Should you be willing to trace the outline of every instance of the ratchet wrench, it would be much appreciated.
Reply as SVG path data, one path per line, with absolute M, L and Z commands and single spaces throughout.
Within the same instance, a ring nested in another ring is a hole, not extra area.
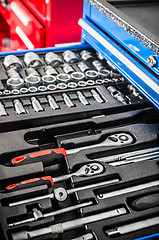
M 107 138 L 107 139 L 102 142 L 97 144 L 93 144 L 88 146 L 85 146 L 81 147 L 68 150 L 66 150 L 67 155 L 71 154 L 76 153 L 82 150 L 93 148 L 105 146 L 106 147 L 110 147 L 112 146 L 117 147 L 130 144 L 134 142 L 134 140 L 132 136 L 130 134 L 126 133 L 114 133 L 116 134 L 109 135 Z
M 73 176 L 84 177 L 88 177 L 100 174 L 104 171 L 104 166 L 99 163 L 90 163 L 83 166 L 75 172 L 73 173 L 60 176 L 53 178 L 50 176 L 43 177 L 39 178 L 35 178 L 23 181 L 19 183 L 13 184 L 6 187 L 6 190 L 9 191 L 19 190 L 24 189 L 29 187 L 33 187 L 46 184 L 49 186 L 47 187 L 52 187 L 54 184 L 55 183 L 67 180 L 71 178 Z

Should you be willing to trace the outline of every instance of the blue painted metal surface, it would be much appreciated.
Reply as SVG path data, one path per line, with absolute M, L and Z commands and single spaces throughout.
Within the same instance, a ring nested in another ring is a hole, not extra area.
M 133 240 L 159 240 L 159 233 L 158 233 L 156 234 L 155 234 L 143 237 L 135 239 Z
M 84 12 L 83 16 L 86 23 L 87 23 L 102 36 L 108 41 L 117 49 L 121 52 L 132 62 L 137 66 L 152 79 L 156 83 L 159 85 L 159 79 L 155 75 L 150 72 L 143 66 L 122 48 L 113 41 L 108 35 L 108 33 L 113 37 L 115 33 L 115 40 L 120 40 L 120 44 L 124 46 L 125 49 L 128 44 L 132 43 L 132 39 L 131 35 L 126 32 L 123 32 L 124 30 L 120 28 L 121 32 L 119 30 L 119 26 L 117 25 L 109 19 L 105 22 L 105 20 L 107 17 L 85 1 L 84 8 Z M 93 37 L 87 31 L 83 30 L 82 35 L 82 42 L 86 42 L 90 44 L 96 51 L 101 52 L 105 59 L 110 61 L 127 80 L 128 80 L 144 95 L 159 109 L 159 94 L 157 93 L 149 86 L 144 82 L 118 59 Z M 138 52 L 127 47 L 133 55 L 134 53 L 138 59 L 145 63 L 144 58 L 146 59 L 149 54 L 153 55 L 152 51 L 148 49 L 148 54 L 144 52 L 144 56 L 140 56 L 143 52 L 147 50 L 143 44 L 140 44 L 137 40 L 133 39 L 133 45 L 138 42 L 137 46 L 140 50 Z M 91 18 L 89 17 L 94 17 L 96 21 Z M 111 26 L 111 21 L 112 23 L 112 29 Z M 108 30 L 106 29 L 108 25 Z M 155 71 L 158 73 L 158 70 Z M 113 32 L 117 31 L 117 33 Z M 94 21 L 96 24 L 95 26 Z M 126 36 L 129 35 L 129 37 Z M 120 39 L 121 36 L 121 41 Z

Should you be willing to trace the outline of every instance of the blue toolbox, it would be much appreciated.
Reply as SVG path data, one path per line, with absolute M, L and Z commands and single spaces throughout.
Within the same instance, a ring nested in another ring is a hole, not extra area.
M 53 239 L 66 240 L 134 240 L 159 239 L 159 91 L 159 66 L 158 17 L 159 1 L 99 0 L 84 0 L 83 18 L 79 20 L 79 24 L 82 28 L 82 37 L 81 44 L 58 48 L 47 48 L 28 51 L 9 52 L 0 54 L 0 232 L 1 240 L 49 240 Z

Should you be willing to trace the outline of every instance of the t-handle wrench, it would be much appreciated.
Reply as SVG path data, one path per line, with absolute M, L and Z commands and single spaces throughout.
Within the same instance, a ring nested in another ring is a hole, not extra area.
M 66 150 L 67 155 L 79 152 L 81 150 L 83 150 L 93 148 L 105 146 L 105 147 L 109 147 L 113 146 L 117 147 L 130 144 L 134 142 L 134 140 L 132 136 L 130 134 L 122 132 L 123 133 L 116 133 L 108 136 L 107 139 L 102 142 L 97 144 L 93 144 L 88 146 L 85 146 L 81 147 L 68 150 Z
M 92 223 L 110 218 L 123 215 L 127 213 L 127 210 L 123 207 L 119 208 L 118 208 L 108 211 L 81 218 L 79 218 L 65 222 L 56 224 L 55 225 L 51 225 L 47 227 L 40 228 L 35 230 L 29 231 L 24 230 L 19 232 L 15 232 L 11 234 L 12 238 L 12 240 L 26 240 L 41 236 L 48 234 L 61 234 L 67 231 L 80 228 L 85 226 L 87 224 Z
M 88 177 L 100 174 L 104 171 L 104 167 L 102 164 L 98 163 L 88 163 L 79 168 L 77 171 L 69 174 L 63 175 L 53 178 L 50 176 L 43 177 L 39 178 L 35 178 L 26 180 L 19 183 L 13 184 L 6 187 L 6 190 L 9 191 L 13 191 L 27 188 L 36 186 L 48 184 L 48 187 L 52 187 L 54 184 L 55 183 L 67 180 L 71 178 L 73 176 L 84 177 Z

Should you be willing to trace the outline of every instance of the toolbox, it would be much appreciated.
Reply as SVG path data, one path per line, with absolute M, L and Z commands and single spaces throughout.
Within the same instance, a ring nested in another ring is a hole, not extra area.
M 0 184 L 0 234 L 2 240 L 25 240 L 29 239 L 42 240 L 56 239 L 63 240 L 130 240 L 159 239 L 159 99 L 158 32 L 153 29 L 158 20 L 144 15 L 152 13 L 154 17 L 158 17 L 157 13 L 159 6 L 159 1 L 124 1 L 84 0 L 83 19 L 79 19 L 79 24 L 82 28 L 82 39 L 81 44 L 59 48 L 46 48 L 29 51 L 0 53 Z

